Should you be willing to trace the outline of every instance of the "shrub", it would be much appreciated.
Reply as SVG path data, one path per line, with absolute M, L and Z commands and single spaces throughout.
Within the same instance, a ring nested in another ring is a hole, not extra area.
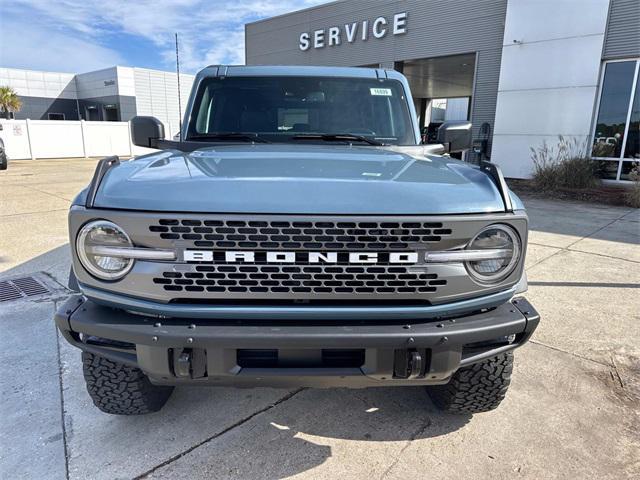
M 541 190 L 556 190 L 561 188 L 580 189 L 596 187 L 600 182 L 597 176 L 597 164 L 587 155 L 588 149 L 587 144 L 575 139 L 569 140 L 560 135 L 557 146 L 551 147 L 545 141 L 542 146 L 536 149 L 531 148 L 534 166 L 533 181 L 536 187 Z
M 640 162 L 635 162 L 633 167 L 628 177 L 634 182 L 629 190 L 625 195 L 626 199 L 628 205 L 635 208 L 640 208 Z

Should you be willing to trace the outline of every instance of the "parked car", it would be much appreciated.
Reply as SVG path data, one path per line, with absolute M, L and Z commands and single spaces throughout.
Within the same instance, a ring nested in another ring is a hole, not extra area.
M 422 145 L 407 79 L 396 71 L 357 68 L 212 66 L 197 74 L 182 130 L 184 141 L 165 140 L 164 125 L 154 117 L 134 117 L 131 127 L 133 144 L 162 150 L 124 162 L 113 156 L 99 162 L 90 185 L 75 198 L 68 215 L 73 266 L 69 285 L 78 291 L 56 312 L 55 321 L 65 339 L 82 350 L 85 383 L 96 407 L 107 413 L 130 415 L 160 410 L 176 385 L 201 385 L 345 387 L 426 386 L 435 406 L 452 413 L 480 413 L 499 406 L 512 378 L 513 350 L 528 341 L 540 321 L 535 308 L 520 295 L 526 290 L 525 260 L 528 220 L 522 202 L 507 187 L 498 167 L 486 162 L 476 166 L 449 157 L 471 145 L 470 122 L 443 123 L 437 132 L 438 144 Z
M 3 141 L 1 137 L 0 140 L 0 170 L 6 170 L 8 167 L 8 158 L 6 154 L 4 142 Z M 2 124 L 0 124 L 0 131 L 3 129 Z

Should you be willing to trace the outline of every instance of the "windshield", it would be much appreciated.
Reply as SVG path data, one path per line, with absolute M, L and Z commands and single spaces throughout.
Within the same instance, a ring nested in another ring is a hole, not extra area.
M 329 141 L 348 142 L 357 141 L 375 143 L 412 145 L 416 144 L 410 117 L 408 103 L 400 81 L 359 78 L 301 77 L 278 77 L 232 77 L 204 79 L 196 96 L 187 136 L 189 140 L 213 138 L 229 139 L 228 134 L 249 134 L 269 142 Z

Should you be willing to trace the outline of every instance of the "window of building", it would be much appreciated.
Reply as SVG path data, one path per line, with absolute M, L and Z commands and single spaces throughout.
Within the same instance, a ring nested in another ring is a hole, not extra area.
M 640 59 L 608 61 L 604 66 L 597 112 L 593 136 L 592 157 L 598 160 L 601 178 L 616 180 L 627 180 L 634 161 L 640 161 L 640 83 L 639 79 Z
M 87 106 L 86 109 L 87 114 L 86 116 L 88 121 L 99 121 L 100 119 L 100 113 L 97 108 L 97 107 L 93 105 L 91 106 Z
M 65 115 L 62 113 L 48 113 L 48 120 L 65 120 Z
M 118 110 L 116 105 L 105 105 L 104 110 L 104 120 L 107 121 L 118 121 L 119 119 Z

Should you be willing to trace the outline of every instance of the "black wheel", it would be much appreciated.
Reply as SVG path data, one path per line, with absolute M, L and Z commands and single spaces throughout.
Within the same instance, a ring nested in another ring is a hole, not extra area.
M 448 413 L 459 414 L 469 414 L 485 412 L 496 408 L 504 398 L 510 383 L 513 366 L 513 352 L 508 352 L 489 359 L 458 370 L 452 377 L 449 384 L 426 387 L 433 402 L 437 408 Z
M 105 413 L 121 415 L 139 415 L 159 411 L 167 401 L 173 391 L 173 387 L 153 385 L 141 370 L 91 353 L 82 352 L 83 372 L 88 392 L 96 406 Z

